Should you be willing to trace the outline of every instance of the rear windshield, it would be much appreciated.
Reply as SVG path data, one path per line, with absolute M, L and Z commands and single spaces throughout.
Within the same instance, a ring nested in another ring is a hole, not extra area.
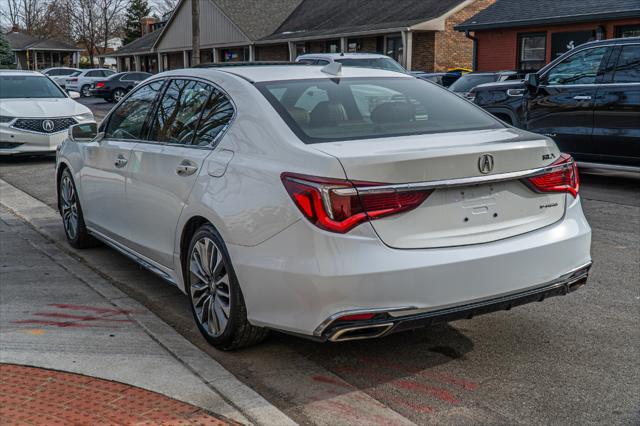
M 0 99 L 28 98 L 66 98 L 65 94 L 59 87 L 46 77 L 42 76 L 0 76 Z
M 492 74 L 474 75 L 469 74 L 463 76 L 455 82 L 450 86 L 450 90 L 457 92 L 468 92 L 475 87 L 481 84 L 489 83 L 497 81 L 498 77 L 496 74 Z
M 386 70 L 405 73 L 405 69 L 401 66 L 395 61 L 389 58 L 345 58 L 343 59 L 335 59 L 335 62 L 338 62 L 345 66 L 367 68 L 381 69 Z
M 353 78 L 294 80 L 256 83 L 256 85 L 300 139 L 307 143 L 315 143 L 457 131 L 502 128 L 501 124 L 479 108 L 438 86 L 415 78 L 387 78 Z

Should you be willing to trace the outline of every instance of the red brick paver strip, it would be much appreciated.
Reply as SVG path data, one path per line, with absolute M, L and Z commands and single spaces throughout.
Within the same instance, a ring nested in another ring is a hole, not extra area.
M 0 363 L 0 425 L 154 425 L 237 425 L 237 423 L 217 417 L 198 407 L 147 390 L 124 384 L 81 375 L 39 368 Z

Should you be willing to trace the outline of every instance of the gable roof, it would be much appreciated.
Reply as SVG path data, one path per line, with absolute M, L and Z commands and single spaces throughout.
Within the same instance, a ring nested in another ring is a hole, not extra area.
M 24 32 L 13 31 L 5 35 L 6 36 L 12 50 L 16 51 L 31 50 L 50 50 L 73 51 L 80 51 L 82 50 L 68 43 L 51 39 L 44 39 L 36 37 Z
M 462 0 L 305 0 L 301 4 L 274 33 L 262 40 L 283 40 L 297 38 L 316 37 L 391 29 L 406 28 L 441 17 L 466 2 Z
M 595 20 L 612 19 L 640 16 L 640 0 L 544 0 L 497 0 L 494 4 L 454 28 L 461 31 L 530 26 L 544 24 L 586 22 Z
M 108 56 L 117 56 L 130 55 L 138 53 L 150 53 L 152 50 L 152 48 L 162 32 L 163 28 L 159 28 L 138 38 L 127 44 L 121 47 Z
M 250 40 L 257 40 L 272 34 L 302 2 L 304 0 L 212 0 L 240 29 Z

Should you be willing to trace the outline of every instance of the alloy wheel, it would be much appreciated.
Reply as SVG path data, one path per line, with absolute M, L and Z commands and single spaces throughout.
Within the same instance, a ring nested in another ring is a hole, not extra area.
M 75 190 L 71 179 L 65 175 L 61 181 L 61 207 L 64 226 L 68 236 L 71 240 L 75 239 L 78 233 L 78 204 Z
M 116 103 L 117 103 L 124 97 L 124 93 L 120 90 L 115 90 L 113 94 L 113 98 Z
M 219 337 L 226 330 L 230 314 L 230 279 L 226 262 L 219 247 L 209 237 L 203 237 L 194 244 L 190 259 L 190 294 L 197 321 L 210 337 Z
M 81 95 L 84 97 L 89 97 L 90 95 L 90 89 L 89 85 L 86 85 L 81 88 Z

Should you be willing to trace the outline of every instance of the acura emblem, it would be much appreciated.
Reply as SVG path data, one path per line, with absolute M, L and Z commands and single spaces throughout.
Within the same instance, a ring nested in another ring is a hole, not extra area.
M 53 121 L 51 120 L 44 120 L 42 123 L 42 127 L 44 131 L 49 132 L 53 131 L 55 126 Z
M 478 162 L 478 166 L 479 170 L 482 174 L 486 174 L 491 173 L 494 167 L 494 157 L 490 154 L 482 154 L 479 158 Z

